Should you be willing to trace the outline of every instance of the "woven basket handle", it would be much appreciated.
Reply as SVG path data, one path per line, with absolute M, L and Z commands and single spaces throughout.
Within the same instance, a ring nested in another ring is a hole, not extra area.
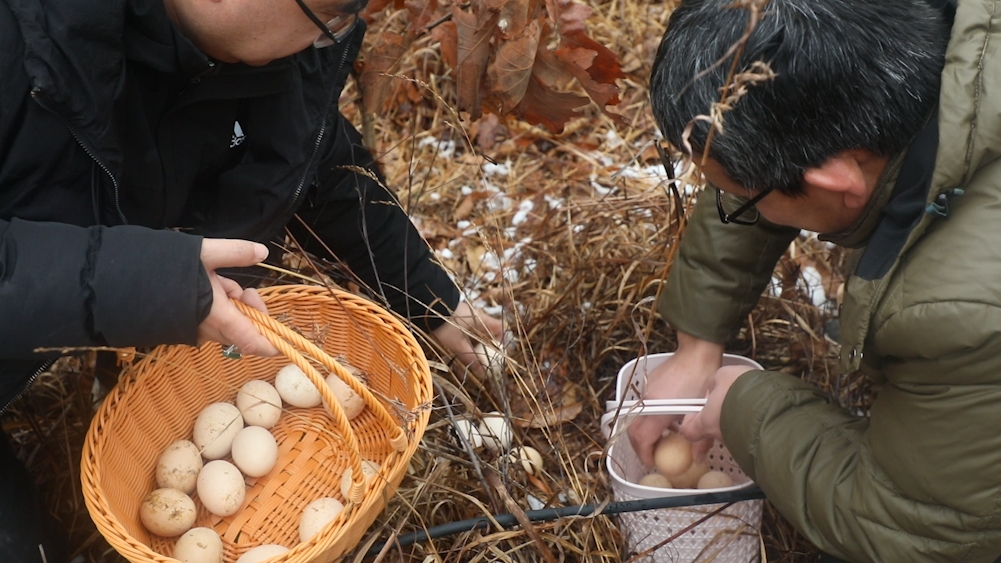
M 389 432 L 391 446 L 400 453 L 408 447 L 408 439 L 403 431 L 381 402 L 377 400 L 370 390 L 338 362 L 322 349 L 286 326 L 265 314 L 239 301 L 232 300 L 239 310 L 253 322 L 262 334 L 284 355 L 302 370 L 317 388 L 326 403 L 336 428 L 347 442 L 352 471 L 352 481 L 348 501 L 359 504 L 364 498 L 366 479 L 362 468 L 359 444 L 345 413 L 325 380 L 299 350 L 304 351 L 334 373 L 353 390 L 360 395 L 379 421 Z

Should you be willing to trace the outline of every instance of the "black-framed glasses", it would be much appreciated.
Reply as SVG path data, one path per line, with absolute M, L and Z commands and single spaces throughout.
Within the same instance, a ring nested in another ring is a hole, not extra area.
M 756 224 L 760 218 L 760 214 L 756 208 L 756 204 L 774 190 L 770 187 L 762 190 L 753 197 L 740 204 L 734 209 L 728 212 L 724 200 L 723 192 L 717 187 L 713 186 L 716 191 L 716 200 L 719 217 L 722 223 L 727 224 L 731 223 L 735 224 L 748 226 Z
M 724 202 L 723 192 L 718 188 L 710 185 L 716 192 L 716 200 L 719 217 L 722 223 L 726 224 L 730 223 L 749 226 L 757 223 L 761 216 L 754 206 L 773 190 L 771 188 L 763 190 L 745 202 L 740 203 L 741 199 L 730 196 L 731 202 Z M 669 181 L 676 181 L 676 162 L 670 158 L 661 143 L 656 143 L 655 146 Z M 731 203 L 735 203 L 737 207 L 728 212 L 726 208 Z
M 321 21 L 317 15 L 305 5 L 304 0 L 295 0 L 305 14 L 321 31 L 321 33 L 313 44 L 315 48 L 320 49 L 328 47 L 339 43 L 345 39 L 353 30 L 357 23 L 358 17 L 357 13 L 346 14 L 337 16 L 325 23 Z

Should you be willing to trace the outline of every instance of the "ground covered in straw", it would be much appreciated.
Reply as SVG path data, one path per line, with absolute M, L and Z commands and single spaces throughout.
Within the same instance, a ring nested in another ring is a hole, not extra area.
M 699 191 L 670 190 L 653 144 L 658 137 L 648 108 L 646 84 L 655 50 L 669 14 L 670 3 L 612 0 L 592 3 L 595 12 L 587 21 L 589 34 L 617 54 L 626 74 L 617 111 L 624 118 L 620 124 L 590 106 L 559 135 L 504 116 L 488 116 L 473 123 L 454 110 L 451 76 L 430 37 L 418 41 L 400 64 L 390 95 L 391 109 L 362 124 L 358 90 L 350 85 L 341 102 L 346 114 L 366 130 L 392 189 L 471 300 L 504 318 L 510 334 L 501 376 L 478 378 L 451 368 L 429 343 L 437 399 L 424 442 L 412 461 L 412 472 L 353 558 L 360 561 L 369 546 L 400 534 L 464 519 L 535 508 L 600 503 L 612 500 L 599 423 L 619 365 L 639 354 L 672 350 L 673 333 L 655 313 L 656 296 L 670 263 L 683 215 Z M 754 358 L 766 367 L 808 377 L 854 408 L 865 403 L 866 389 L 831 372 L 836 349 L 825 329 L 837 305 L 838 274 L 826 264 L 841 260 L 836 251 L 805 235 L 793 245 L 777 269 L 772 286 L 728 350 Z M 87 354 L 61 362 L 3 415 L 3 426 L 48 496 L 53 510 L 71 530 L 75 552 L 96 563 L 120 561 L 90 522 L 79 487 L 79 449 L 94 409 L 92 355 Z M 617 561 L 629 559 L 616 517 L 601 516 L 538 522 L 531 526 L 460 533 L 409 546 L 390 546 L 374 559 L 388 561 Z M 450 432 L 452 417 L 474 416 L 498 410 L 515 421 L 515 444 L 532 446 L 543 454 L 544 470 L 533 475 L 484 449 L 471 457 Z M 766 502 L 764 525 L 757 533 L 768 562 L 816 561 L 816 550 L 794 532 Z M 392 7 L 372 21 L 375 31 L 400 24 Z M 303 263 L 291 255 L 290 266 Z

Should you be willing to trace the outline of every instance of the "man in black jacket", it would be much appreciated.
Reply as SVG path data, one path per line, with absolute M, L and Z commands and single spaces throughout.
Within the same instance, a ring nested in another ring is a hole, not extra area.
M 342 261 L 391 308 L 430 332 L 461 361 L 479 371 L 467 332 L 500 334 L 500 323 L 459 302 L 459 292 L 407 218 L 381 183 L 358 170 L 375 171 L 373 159 L 337 108 L 339 94 L 360 47 L 365 25 L 356 15 L 364 0 L 0 0 L 0 399 L 2 411 L 52 360 L 33 352 L 37 347 L 142 346 L 210 340 L 238 346 L 244 353 L 272 354 L 276 351 L 231 304 L 229 297 L 263 308 L 256 293 L 217 273 L 221 269 L 251 266 L 267 257 L 265 244 L 289 229 L 309 253 Z M 4 503 L 13 497 L 0 491 L 0 561 L 40 561 L 38 527 Z M 16 474 L 4 467 L 0 489 L 18 490 Z M 48 563 L 60 561 L 53 548 Z

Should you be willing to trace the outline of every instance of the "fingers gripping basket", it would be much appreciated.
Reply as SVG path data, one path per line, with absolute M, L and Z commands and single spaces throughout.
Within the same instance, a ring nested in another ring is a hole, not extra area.
M 176 538 L 161 538 L 146 531 L 139 518 L 140 503 L 155 486 L 154 470 L 161 452 L 175 440 L 190 439 L 193 423 L 201 409 L 214 402 L 233 401 L 238 389 L 247 381 L 259 379 L 273 383 L 277 370 L 291 362 L 297 364 L 319 388 L 329 411 L 322 406 L 308 409 L 287 407 L 272 431 L 278 442 L 278 462 L 271 472 L 260 478 L 247 478 L 247 497 L 240 511 L 224 519 L 211 514 L 194 498 L 199 512 L 195 525 L 214 528 L 223 539 L 225 563 L 232 563 L 250 548 L 265 544 L 281 544 L 291 551 L 268 561 L 278 563 L 330 562 L 352 549 L 377 517 L 403 477 L 428 422 L 431 393 L 430 373 L 424 354 L 408 330 L 391 315 L 366 300 L 341 291 L 309 286 L 280 286 L 260 290 L 274 319 L 237 303 L 283 354 L 276 358 L 245 357 L 237 361 L 223 357 L 218 344 L 208 343 L 200 347 L 160 346 L 127 372 L 96 414 L 85 441 L 81 464 L 84 499 L 99 531 L 118 552 L 133 563 L 174 562 L 170 557 Z M 307 542 L 299 543 L 298 526 L 303 509 L 315 499 L 326 496 L 339 498 L 346 510 Z M 317 368 L 336 374 L 364 398 L 367 409 L 349 422 Z M 366 384 L 361 383 L 333 358 L 342 357 L 366 374 Z M 362 459 L 378 462 L 381 471 L 365 485 Z M 340 494 L 341 475 L 351 467 L 352 482 L 347 499 Z

